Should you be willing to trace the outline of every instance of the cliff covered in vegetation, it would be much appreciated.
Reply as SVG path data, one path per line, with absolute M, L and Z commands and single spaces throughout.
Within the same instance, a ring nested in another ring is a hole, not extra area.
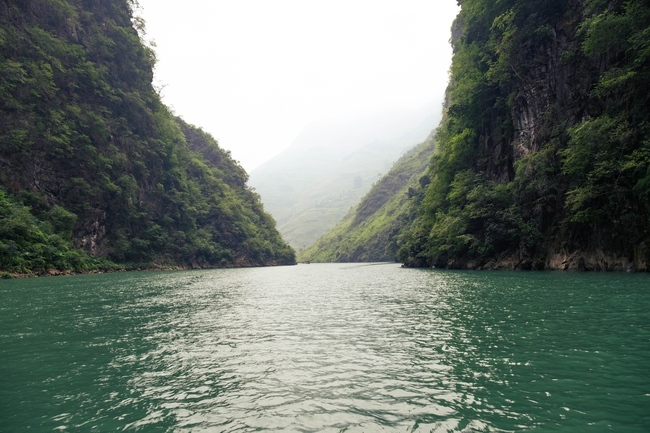
M 263 209 L 258 196 L 246 186 L 248 175 L 211 136 L 173 116 L 152 87 L 154 52 L 140 41 L 130 1 L 62 0 L 5 1 L 0 4 L 0 268 L 12 272 L 44 272 L 47 268 L 81 270 L 123 263 L 199 267 L 287 264 L 294 262 L 294 252 L 277 233 L 273 219 Z
M 407 265 L 427 265 L 476 268 L 628 269 L 647 270 L 650 235 L 650 99 L 650 9 L 647 2 L 639 0 L 504 1 L 464 0 L 454 27 L 454 53 L 447 115 L 438 132 L 438 147 L 429 170 L 431 182 L 419 207 L 419 215 L 399 253 Z
M 429 266 L 478 269 L 549 269 L 648 270 L 650 230 L 650 4 L 644 0 L 594 0 L 460 0 L 461 11 L 452 28 L 454 54 L 444 118 L 436 135 L 436 149 L 426 175 L 431 184 L 424 183 L 411 195 L 412 218 L 400 225 L 398 257 L 408 266 Z

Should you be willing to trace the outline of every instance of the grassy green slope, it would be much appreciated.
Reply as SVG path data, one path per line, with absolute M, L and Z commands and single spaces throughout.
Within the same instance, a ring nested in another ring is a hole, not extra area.
M 400 231 L 412 217 L 413 207 L 411 201 L 415 186 L 426 182 L 427 178 L 423 177 L 434 149 L 434 139 L 430 139 L 413 148 L 399 159 L 385 176 L 376 183 L 358 205 L 349 212 L 331 231 L 321 238 L 312 246 L 299 254 L 299 260 L 307 260 L 317 262 L 351 262 L 392 261 L 396 260 Z
M 362 149 L 343 162 L 335 169 L 321 178 L 319 182 L 303 192 L 290 209 L 288 214 L 282 221 L 278 219 L 278 227 L 284 238 L 298 249 L 303 249 L 312 244 L 329 229 L 333 227 L 345 216 L 349 209 L 360 201 L 368 190 L 370 185 L 379 178 L 379 171 L 386 171 L 385 164 L 389 165 L 387 161 L 396 159 L 398 152 L 379 149 Z M 354 178 L 362 178 L 362 186 L 357 188 L 354 184 Z

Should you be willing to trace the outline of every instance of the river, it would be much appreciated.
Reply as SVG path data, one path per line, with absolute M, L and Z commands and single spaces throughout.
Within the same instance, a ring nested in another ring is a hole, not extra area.
M 122 273 L 0 281 L 0 432 L 78 431 L 83 432 L 239 432 L 266 431 L 327 432 L 498 432 L 527 430 L 557 432 L 650 432 L 650 276 L 646 274 L 523 272 L 480 272 L 401 268 L 395 264 L 314 264 L 271 268 Z

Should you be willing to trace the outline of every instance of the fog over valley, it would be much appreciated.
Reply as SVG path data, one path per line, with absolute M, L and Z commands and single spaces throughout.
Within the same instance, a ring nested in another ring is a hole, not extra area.
M 284 239 L 293 247 L 300 250 L 309 246 L 330 229 L 366 194 L 374 182 L 378 181 L 400 155 L 425 139 L 440 121 L 442 100 L 413 110 L 395 110 L 345 121 L 339 120 L 315 122 L 304 129 L 289 148 L 251 172 L 249 183 L 259 193 L 267 211 L 272 214 Z
M 155 85 L 161 90 L 164 102 L 186 121 L 212 134 L 248 172 L 287 148 L 309 124 L 326 119 L 350 120 L 389 111 L 415 109 L 442 99 L 447 84 L 451 53 L 449 42 L 450 26 L 459 9 L 455 1 L 433 2 L 426 0 L 397 1 L 345 0 L 320 1 L 282 0 L 271 2 L 259 0 L 236 1 L 188 0 L 181 7 L 173 0 L 140 0 L 137 12 L 146 22 L 146 40 L 156 41 Z

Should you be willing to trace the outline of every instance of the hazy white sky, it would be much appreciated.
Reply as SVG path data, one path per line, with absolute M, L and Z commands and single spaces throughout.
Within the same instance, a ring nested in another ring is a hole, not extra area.
M 147 40 L 155 40 L 157 54 L 156 85 L 163 86 L 163 101 L 188 122 L 209 131 L 249 171 L 289 146 L 305 125 L 326 118 L 345 118 L 397 108 L 414 108 L 441 99 L 447 82 L 451 53 L 449 42 L 451 22 L 459 10 L 454 0 L 185 0 L 139 0 L 140 14 L 147 22 Z

